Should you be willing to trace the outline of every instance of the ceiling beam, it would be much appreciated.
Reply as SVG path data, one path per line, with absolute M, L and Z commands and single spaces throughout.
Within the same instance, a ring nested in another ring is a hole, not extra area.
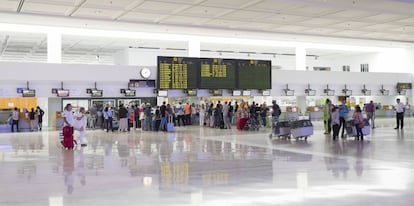
M 3 56 L 4 53 L 8 46 L 10 36 L 8 35 L 6 35 L 4 39 L 2 46 L 1 44 L 0 53 L 0 57 Z
M 23 6 L 25 2 L 25 0 L 20 0 L 19 5 L 18 3 L 17 11 L 15 12 L 20 13 Z
M 65 13 L 66 16 L 71 16 L 88 1 L 86 0 L 77 0 L 75 3 L 74 7 L 72 9 Z
M 125 15 L 130 12 L 134 9 L 141 5 L 146 1 L 143 0 L 137 0 L 133 2 L 125 7 L 125 10 L 121 12 L 113 17 L 113 20 L 118 20 Z

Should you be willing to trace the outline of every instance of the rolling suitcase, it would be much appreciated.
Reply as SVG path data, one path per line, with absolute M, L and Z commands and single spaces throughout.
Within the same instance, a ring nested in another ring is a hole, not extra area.
M 174 124 L 172 120 L 173 118 L 171 117 L 173 116 L 169 117 L 169 120 L 167 124 L 167 132 L 174 132 Z
M 73 137 L 73 128 L 68 126 L 64 126 L 66 127 L 63 127 L 63 140 L 61 142 L 63 147 L 67 149 L 74 149 L 74 148 L 76 145 L 77 144 Z

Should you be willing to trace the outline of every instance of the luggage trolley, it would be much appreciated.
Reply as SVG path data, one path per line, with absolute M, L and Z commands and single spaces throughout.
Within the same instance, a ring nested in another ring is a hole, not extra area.
M 290 139 L 291 133 L 290 122 L 288 121 L 284 121 L 278 122 L 274 121 L 272 124 L 272 132 L 269 137 L 271 138 L 274 136 L 272 135 L 279 137 L 284 137 L 288 139 Z
M 310 120 L 299 120 L 291 122 L 290 126 L 291 130 L 292 138 L 294 138 L 297 140 L 299 140 L 299 138 L 304 138 L 305 140 L 306 141 L 309 136 L 313 135 L 313 125 Z
M 347 120 L 345 124 L 345 129 L 348 137 L 355 137 L 356 139 L 356 130 L 355 126 L 354 121 L 353 119 L 349 119 L 351 120 Z M 362 128 L 362 132 L 364 136 L 369 135 L 371 131 L 371 126 L 370 128 L 369 120 L 366 118 L 363 119 L 364 124 L 364 128 Z

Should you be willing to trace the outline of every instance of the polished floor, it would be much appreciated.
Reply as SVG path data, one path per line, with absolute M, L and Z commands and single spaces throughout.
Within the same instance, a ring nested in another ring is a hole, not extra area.
M 414 119 L 406 118 L 404 131 L 394 129 L 394 119 L 377 119 L 377 128 L 360 143 L 351 139 L 335 141 L 323 134 L 321 122 L 314 122 L 315 132 L 307 141 L 286 140 L 277 138 L 269 139 L 270 129 L 263 129 L 258 132 L 245 132 L 195 127 L 177 128 L 175 133 L 133 131 L 129 133 L 107 133 L 100 130 L 87 131 L 88 146 L 71 151 L 64 150 L 59 146 L 58 133 L 54 131 L 0 134 L 0 206 L 31 205 L 69 206 L 92 205 L 106 206 L 151 205 L 297 205 L 414 205 Z

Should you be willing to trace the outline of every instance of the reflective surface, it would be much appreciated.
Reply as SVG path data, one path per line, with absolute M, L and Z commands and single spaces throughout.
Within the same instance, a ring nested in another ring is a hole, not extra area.
M 393 130 L 394 119 L 381 119 L 376 122 L 378 128 L 366 137 L 367 141 L 357 142 L 351 138 L 345 141 L 332 141 L 330 137 L 323 135 L 322 124 L 314 121 L 315 134 L 306 141 L 285 140 L 277 138 L 269 139 L 270 129 L 253 132 L 244 132 L 196 127 L 176 128 L 176 133 L 158 133 L 137 131 L 129 133 L 108 133 L 101 131 L 87 131 L 88 147 L 78 148 L 74 151 L 61 150 L 57 132 L 0 134 L 0 205 L 47 205 L 56 206 L 103 205 L 271 205 L 412 205 L 414 201 L 414 157 L 413 119 L 405 118 L 406 124 L 404 131 Z

